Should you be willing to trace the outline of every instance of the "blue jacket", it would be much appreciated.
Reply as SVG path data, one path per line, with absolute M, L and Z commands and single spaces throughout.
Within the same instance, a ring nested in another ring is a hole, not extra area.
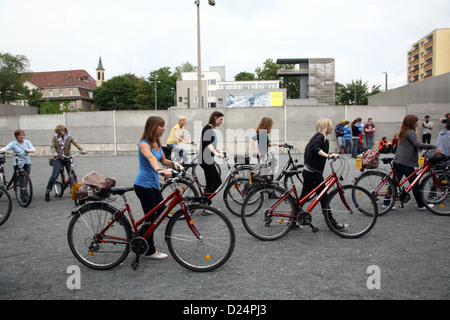
M 349 125 L 345 125 L 347 126 L 344 126 L 344 139 L 351 139 L 352 137 L 352 131 Z

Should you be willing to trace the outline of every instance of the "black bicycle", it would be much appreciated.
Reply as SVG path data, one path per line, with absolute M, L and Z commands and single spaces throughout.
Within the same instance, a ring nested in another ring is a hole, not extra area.
M 4 224 L 8 219 L 11 213 L 12 209 L 12 200 L 5 186 L 4 185 L 0 185 L 0 226 Z M 0 160 L 1 162 L 1 157 Z
M 65 172 L 65 165 L 61 166 L 60 173 L 54 184 L 53 188 L 55 192 L 55 196 L 58 198 L 62 197 L 66 189 L 69 188 L 72 190 L 72 187 L 76 185 L 78 182 L 77 176 L 74 168 L 73 159 L 82 153 L 80 150 L 75 155 L 71 156 L 59 155 L 60 159 L 66 159 L 70 160 L 70 169 L 68 173 L 68 179 L 66 179 Z M 75 200 L 75 205 L 79 205 L 78 200 Z
M 9 182 L 6 184 L 6 177 L 4 167 L 6 160 L 4 156 L 1 158 L 4 160 L 0 160 L 0 184 L 5 186 L 7 190 L 15 189 L 14 190 L 18 203 L 23 207 L 28 207 L 32 200 L 33 193 L 33 189 L 31 179 L 28 173 L 24 170 L 22 165 L 19 164 L 18 157 L 27 151 L 24 151 L 18 154 L 15 154 L 5 151 L 9 154 L 14 155 L 14 159 L 15 163 L 13 174 Z

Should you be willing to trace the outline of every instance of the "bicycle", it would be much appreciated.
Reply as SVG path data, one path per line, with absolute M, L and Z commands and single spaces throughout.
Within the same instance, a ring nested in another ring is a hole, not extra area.
M 32 182 L 30 177 L 28 173 L 24 170 L 22 165 L 20 165 L 17 157 L 21 155 L 27 151 L 23 151 L 18 154 L 14 154 L 7 151 L 5 153 L 13 155 L 15 163 L 13 175 L 8 183 L 6 183 L 6 177 L 4 167 L 6 160 L 4 156 L 0 163 L 0 184 L 5 186 L 7 190 L 14 189 L 15 195 L 18 202 L 22 207 L 28 207 L 32 201 L 33 191 Z
M 5 186 L 0 184 L 0 226 L 4 224 L 7 221 L 10 216 L 12 209 L 12 200 Z M 0 160 L 1 162 L 1 157 Z
M 393 163 L 394 157 L 381 158 L 381 161 L 385 164 L 390 164 L 391 170 L 388 172 L 377 170 L 369 170 L 356 177 L 353 184 L 361 186 L 369 190 L 376 199 L 380 217 L 392 209 L 397 199 L 399 200 L 402 208 L 411 200 L 410 192 L 419 182 L 419 193 L 427 209 L 433 213 L 439 215 L 450 215 L 450 201 L 448 194 L 450 183 L 450 172 L 444 169 L 437 170 L 436 165 L 448 159 L 444 156 L 435 156 L 428 159 L 421 165 L 410 175 L 401 181 L 398 180 L 394 172 Z M 415 175 L 417 175 L 407 188 L 403 185 Z M 423 155 L 427 156 L 428 152 Z
M 291 229 L 295 222 L 311 227 L 312 232 L 319 232 L 318 228 L 312 225 L 312 217 L 311 212 L 322 199 L 324 199 L 322 210 L 327 225 L 332 232 L 344 238 L 358 238 L 368 233 L 375 225 L 378 215 L 378 210 L 373 195 L 362 187 L 351 185 L 342 185 L 340 180 L 344 180 L 349 170 L 348 162 L 342 156 L 330 161 L 331 174 L 318 186 L 303 198 L 299 199 L 295 184 L 289 189 L 284 188 L 278 184 L 273 183 L 259 186 L 249 193 L 242 206 L 241 217 L 245 229 L 253 236 L 261 240 L 276 240 L 286 235 Z M 288 170 L 283 173 L 288 177 L 299 174 L 299 170 Z M 333 163 L 340 158 L 340 166 L 335 170 Z M 303 205 L 312 199 L 312 202 L 307 209 L 303 210 Z M 336 188 L 328 193 L 335 184 Z
M 288 150 L 288 160 L 276 178 L 273 178 L 273 175 L 262 175 L 260 172 L 262 168 L 267 168 L 270 166 L 274 167 L 276 164 L 270 163 L 275 158 L 271 152 L 266 159 L 262 159 L 262 163 L 256 166 L 258 168 L 252 170 L 251 177 L 252 183 L 269 183 L 273 182 L 278 183 L 282 181 L 285 188 L 289 188 L 288 181 L 290 181 L 292 186 L 294 183 L 295 185 L 294 178 L 295 176 L 302 186 L 303 185 L 303 181 L 301 177 L 302 170 L 299 170 L 305 166 L 300 164 L 300 160 L 301 154 L 300 150 L 296 148 L 292 145 L 284 144 L 283 147 Z M 287 176 L 285 172 L 291 170 L 298 170 L 297 174 Z M 297 156 L 293 156 L 294 153 Z
M 62 197 L 66 189 L 70 187 L 71 190 L 78 182 L 77 176 L 74 168 L 73 159 L 82 153 L 80 150 L 75 155 L 71 156 L 59 155 L 57 156 L 62 160 L 66 159 L 70 160 L 70 169 L 68 173 L 68 178 L 66 181 L 65 170 L 65 165 L 61 166 L 60 174 L 59 174 L 57 179 L 55 180 L 53 188 L 55 193 L 55 197 L 60 198 Z M 78 205 L 79 203 L 76 199 L 74 204 Z
M 184 198 L 179 188 L 175 189 L 172 193 L 142 218 L 136 222 L 125 195 L 134 187 L 123 188 L 119 187 L 110 187 L 110 194 L 122 196 L 124 206 L 120 209 L 114 207 L 105 201 L 88 203 L 72 211 L 72 217 L 68 230 L 68 240 L 71 251 L 79 261 L 90 268 L 102 270 L 110 269 L 117 266 L 123 262 L 131 251 L 136 254 L 136 259 L 130 266 L 136 271 L 139 267 L 139 258 L 147 252 L 148 244 L 145 239 L 157 229 L 165 218 L 169 219 L 165 233 L 165 237 L 170 253 L 179 264 L 190 270 L 200 272 L 210 271 L 221 266 L 230 258 L 235 246 L 235 232 L 230 220 L 218 209 L 199 203 L 192 203 L 189 198 Z M 152 224 L 148 224 L 145 220 L 156 212 L 160 212 Z M 149 227 L 143 235 L 139 235 L 139 226 Z M 182 207 L 172 215 L 171 212 L 177 204 Z M 173 180 L 176 182 L 179 177 L 178 173 L 172 171 L 175 176 Z
M 167 180 L 161 187 L 161 192 L 163 196 L 171 193 L 180 185 L 183 192 L 183 196 L 190 196 L 194 198 L 202 197 L 208 205 L 212 203 L 211 199 L 215 197 L 218 193 L 224 189 L 223 198 L 224 203 L 231 213 L 237 216 L 240 216 L 240 211 L 243 200 L 251 188 L 248 178 L 239 177 L 239 170 L 240 166 L 237 162 L 237 158 L 235 156 L 235 164 L 232 166 L 229 159 L 224 152 L 225 156 L 224 160 L 225 160 L 228 170 L 228 174 L 219 187 L 212 193 L 205 193 L 204 189 L 194 171 L 193 177 L 184 176 L 185 179 L 179 179 L 175 182 L 171 179 Z M 188 169 L 198 165 L 197 163 L 186 163 L 182 165 Z

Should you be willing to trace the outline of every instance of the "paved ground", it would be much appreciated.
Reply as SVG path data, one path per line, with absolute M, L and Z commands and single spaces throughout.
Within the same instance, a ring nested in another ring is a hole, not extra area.
M 161 299 L 182 300 L 260 300 L 337 299 L 450 299 L 450 269 L 449 264 L 450 218 L 437 216 L 427 212 L 421 212 L 416 209 L 414 200 L 403 209 L 393 211 L 379 218 L 374 229 L 361 239 L 351 240 L 342 239 L 328 230 L 322 216 L 317 211 L 313 218 L 316 226 L 320 228 L 320 232 L 314 234 L 308 229 L 292 231 L 285 237 L 273 242 L 263 242 L 250 236 L 243 227 L 240 219 L 229 214 L 237 234 L 236 248 L 231 258 L 224 266 L 210 273 L 195 273 L 181 267 L 170 257 L 163 261 L 143 261 L 138 271 L 133 271 L 129 264 L 134 260 L 131 254 L 123 265 L 109 271 L 96 271 L 83 266 L 74 258 L 67 244 L 66 232 L 69 221 L 68 217 L 74 206 L 68 194 L 61 199 L 52 198 L 51 202 L 44 202 L 45 187 L 51 171 L 47 158 L 33 157 L 32 176 L 35 194 L 30 208 L 21 208 L 14 199 L 12 216 L 0 229 L 0 300 L 65 300 L 82 299 L 157 300 Z M 105 157 L 83 156 L 76 159 L 76 168 L 80 177 L 92 171 L 115 177 L 121 186 L 131 186 L 137 173 L 137 156 Z M 72 266 L 79 266 L 81 274 L 81 289 L 68 289 L 67 282 L 72 273 L 67 270 Z M 128 198 L 136 215 L 141 214 L 140 205 L 134 193 L 130 193 Z M 163 229 L 158 229 L 155 242 L 161 250 L 168 252 L 163 239 Z M 219 194 L 213 204 L 227 212 Z M 351 181 L 357 173 L 351 160 L 351 171 L 346 181 Z M 372 286 L 379 284 L 379 289 L 369 289 L 368 284 Z

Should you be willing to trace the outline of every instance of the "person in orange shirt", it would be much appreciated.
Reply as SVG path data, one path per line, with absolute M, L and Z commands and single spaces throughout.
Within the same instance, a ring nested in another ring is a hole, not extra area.
M 386 154 L 391 152 L 392 148 L 392 147 L 391 143 L 387 140 L 387 137 L 383 137 L 379 144 L 379 152 L 382 153 L 386 153 Z

